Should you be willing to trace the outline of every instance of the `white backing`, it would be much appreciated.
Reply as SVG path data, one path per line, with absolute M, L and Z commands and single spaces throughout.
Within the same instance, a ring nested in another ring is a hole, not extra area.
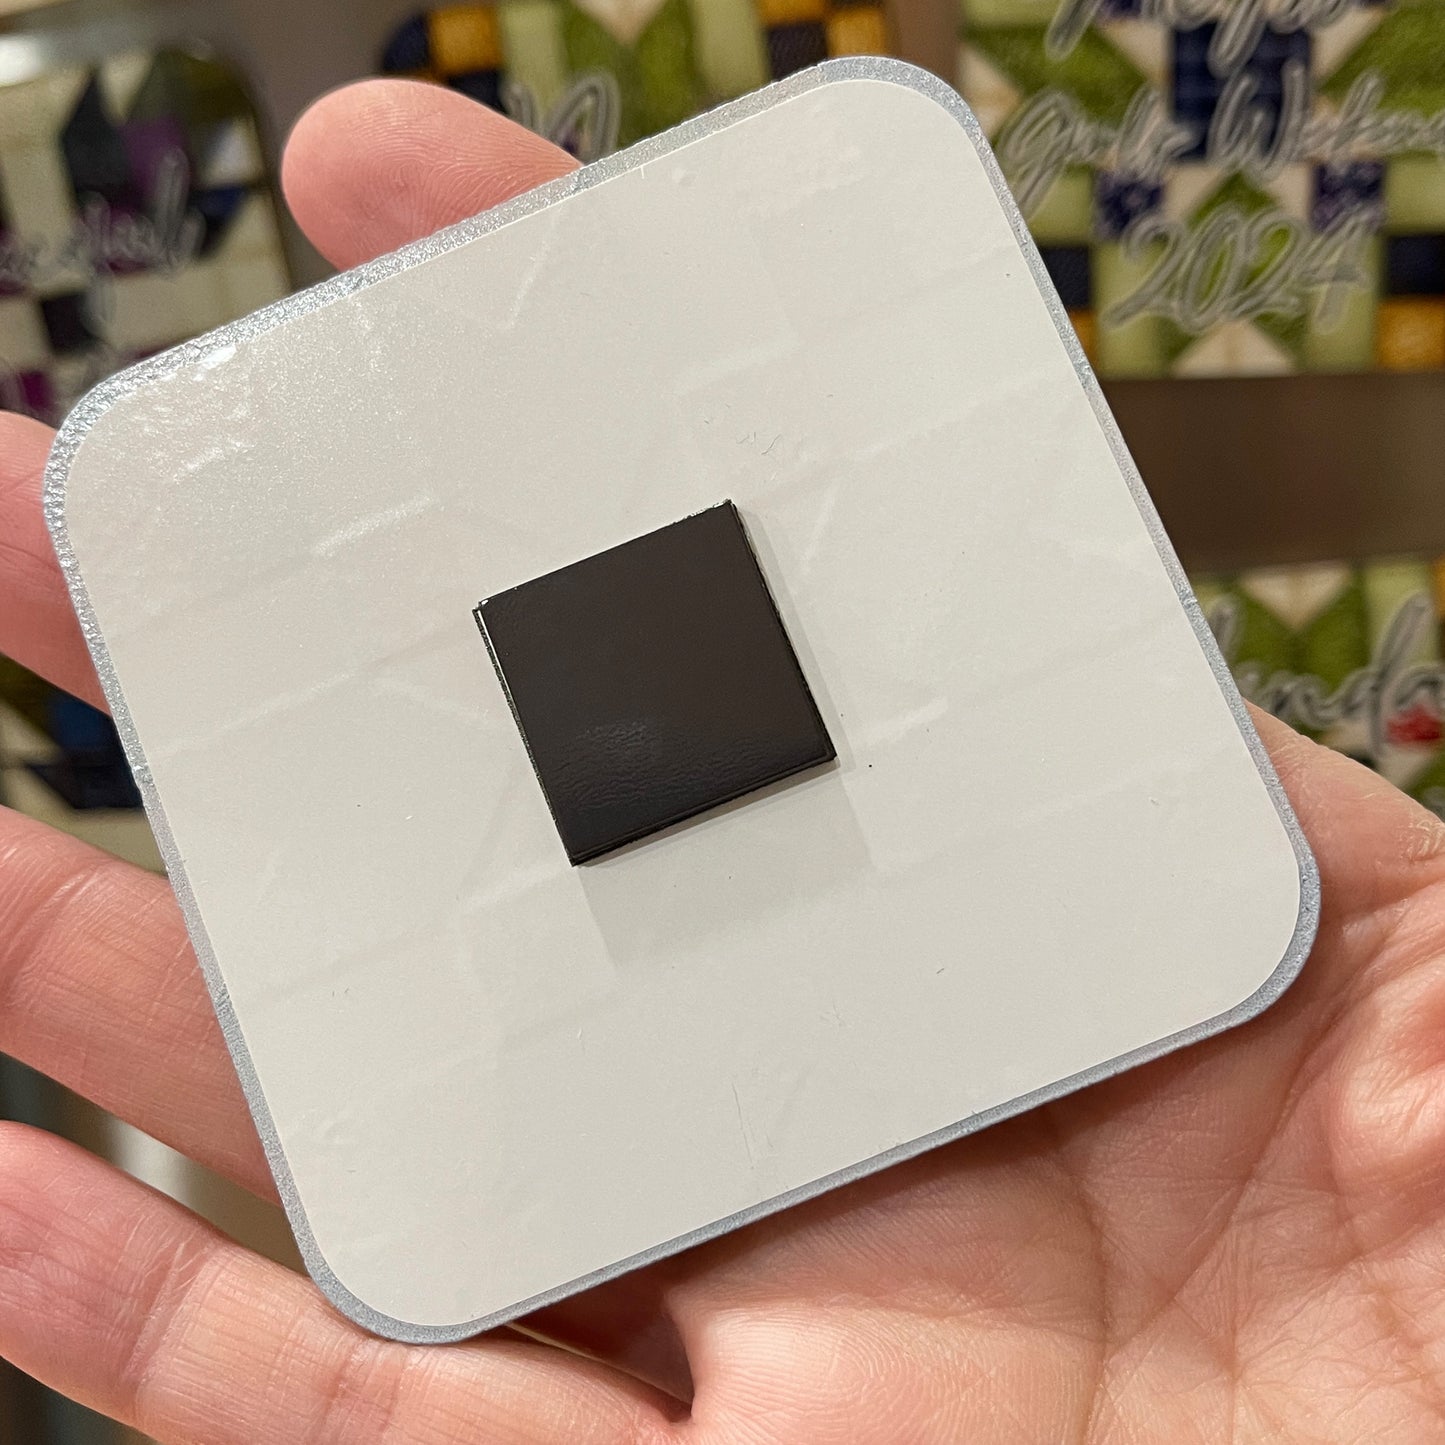
M 857 60 L 813 71 L 127 374 L 84 402 L 57 445 L 47 498 L 58 547 L 307 1261 L 335 1302 L 376 1331 L 417 1340 L 452 1339 L 1249 1015 L 1299 968 L 1318 911 L 1314 866 L 971 116 L 946 86 L 897 62 Z M 838 765 L 578 869 L 568 865 L 470 611 L 486 596 L 728 498 L 740 507 L 839 754 Z

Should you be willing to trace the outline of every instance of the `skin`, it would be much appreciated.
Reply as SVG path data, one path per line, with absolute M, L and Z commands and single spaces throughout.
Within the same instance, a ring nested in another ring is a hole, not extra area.
M 981 1442 L 1427 1442 L 1445 1440 L 1445 827 L 1372 774 L 1261 717 L 1259 726 L 1322 867 L 1324 914 L 1318 944 L 1298 983 L 1264 1016 L 1244 1027 L 559 1306 L 513 1330 L 451 1348 L 404 1348 L 367 1337 L 334 1314 L 308 1282 L 237 1247 L 186 1211 L 69 1144 L 13 1123 L 0 1124 L 0 1354 L 61 1390 L 165 1442 L 224 1445 L 270 1442 L 562 1442 L 566 1445 Z M 166 882 L 0 809 L 0 1047 L 263 1196 L 273 1188 Z M 380 81 L 329 96 L 300 123 L 285 161 L 284 186 L 299 221 L 326 256 L 348 267 L 568 170 L 572 162 L 545 143 L 452 93 Z M 0 649 L 94 702 L 101 697 L 42 526 L 39 482 L 50 433 L 30 421 L 0 417 Z

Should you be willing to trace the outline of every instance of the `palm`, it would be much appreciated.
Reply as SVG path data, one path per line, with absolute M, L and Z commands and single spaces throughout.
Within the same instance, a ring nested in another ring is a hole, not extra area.
M 772 1439 L 836 1439 L 1081 1441 L 1436 1440 L 1445 1429 L 1445 1107 L 1445 974 L 1438 961 L 1445 930 L 1445 831 L 1386 784 L 1264 719 L 1262 725 L 1325 867 L 1326 911 L 1321 940 L 1301 980 L 1276 1008 L 1246 1028 L 1023 1117 L 762 1227 L 687 1267 L 744 1294 L 748 1312 L 734 1319 L 717 1385 L 768 1380 Z
M 1266 722 L 1266 736 L 1323 866 L 1325 915 L 1320 943 L 1299 984 L 1255 1024 L 565 1304 L 528 1323 L 572 1352 L 509 1333 L 452 1349 L 413 1350 L 369 1340 L 334 1315 L 309 1285 L 226 1242 L 188 1215 L 71 1147 L 8 1124 L 0 1134 L 0 1350 L 26 1369 L 169 1442 L 368 1441 L 765 1442 L 1139 1441 L 1437 1439 L 1445 1426 L 1445 1237 L 1445 830 L 1383 783 Z M 165 884 L 0 810 L 0 1045 L 247 1186 L 269 1194 L 269 1178 Z M 338 263 L 352 264 L 568 168 L 561 154 L 453 95 L 396 84 L 363 87 L 328 100 L 303 126 L 288 161 L 288 192 L 312 239 Z M 12 417 L 0 423 L 0 647 L 76 692 L 98 695 L 40 523 L 39 478 L 49 435 Z

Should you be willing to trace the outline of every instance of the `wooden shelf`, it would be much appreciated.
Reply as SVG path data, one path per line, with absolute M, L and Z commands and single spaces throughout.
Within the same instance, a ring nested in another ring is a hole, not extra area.
M 1185 567 L 1194 571 L 1399 554 L 1445 555 L 1445 372 L 1107 382 L 1103 389 Z

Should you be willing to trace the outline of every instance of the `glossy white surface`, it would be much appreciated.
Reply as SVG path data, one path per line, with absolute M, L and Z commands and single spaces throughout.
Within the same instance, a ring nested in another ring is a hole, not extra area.
M 214 960 L 314 1248 L 369 1323 L 452 1331 L 1220 1016 L 1263 987 L 1289 951 L 1301 908 L 1300 861 L 975 148 L 957 115 L 910 85 L 849 77 L 801 89 L 693 141 L 270 329 L 253 329 L 112 400 L 70 457 L 63 525 L 183 875 L 202 954 Z M 568 865 L 470 612 L 478 599 L 727 498 L 741 509 L 840 756 L 838 766 L 579 869 Z

